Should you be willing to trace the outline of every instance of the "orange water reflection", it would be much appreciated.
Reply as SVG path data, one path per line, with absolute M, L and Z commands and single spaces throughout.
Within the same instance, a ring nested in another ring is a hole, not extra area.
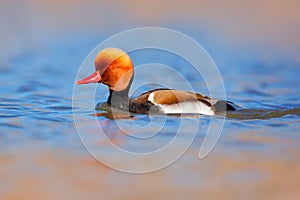
M 244 150 L 232 153 L 221 145 L 217 147 L 210 156 L 201 161 L 196 158 L 198 148 L 191 148 L 185 155 L 170 167 L 151 174 L 133 175 L 117 172 L 108 168 L 85 153 L 76 154 L 65 150 L 45 149 L 38 152 L 28 149 L 21 152 L 0 156 L 1 169 L 0 171 L 1 185 L 0 199 L 100 199 L 146 199 L 161 198 L 186 199 L 197 198 L 214 199 L 243 199 L 247 198 L 254 199 L 297 199 L 300 194 L 299 187 L 300 182 L 299 149 L 287 148 L 281 153 L 287 156 L 283 159 L 272 157 L 267 158 L 260 156 L 265 152 L 253 152 Z
M 45 39 L 50 37 L 74 34 L 76 35 L 104 33 L 112 34 L 130 28 L 142 26 L 165 26 L 185 32 L 185 27 L 189 27 L 193 30 L 203 30 L 224 46 L 228 45 L 232 45 L 237 49 L 241 48 L 248 51 L 250 49 L 261 52 L 262 58 L 271 56 L 275 53 L 288 58 L 292 58 L 299 61 L 297 54 L 300 49 L 300 41 L 298 38 L 300 31 L 299 27 L 300 21 L 300 2 L 291 0 L 287 1 L 277 0 L 247 1 L 230 0 L 222 1 L 195 0 L 189 1 L 180 1 L 175 3 L 171 0 L 163 1 L 156 0 L 149 2 L 135 0 L 123 1 L 98 1 L 94 0 L 87 2 L 82 0 L 68 1 L 44 1 L 32 0 L 20 1 L 14 0 L 12 1 L 1 1 L 0 11 L 0 19 L 4 28 L 1 32 L 0 43 L 7 47 L 3 52 L 8 53 L 12 53 L 20 46 L 39 46 Z M 198 39 L 201 39 L 200 34 Z

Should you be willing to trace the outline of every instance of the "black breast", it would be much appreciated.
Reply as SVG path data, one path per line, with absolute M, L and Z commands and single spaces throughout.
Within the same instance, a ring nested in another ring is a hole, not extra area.
M 133 113 L 149 114 L 150 113 L 159 113 L 161 112 L 160 108 L 149 101 L 140 102 L 135 99 L 130 99 L 129 106 L 129 111 Z

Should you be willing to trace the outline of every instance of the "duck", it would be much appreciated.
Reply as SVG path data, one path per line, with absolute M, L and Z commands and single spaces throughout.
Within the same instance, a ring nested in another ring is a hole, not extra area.
M 187 91 L 165 88 L 159 88 L 148 91 L 141 94 L 135 98 L 128 98 L 129 90 L 133 80 L 134 74 L 134 65 L 129 55 L 124 51 L 118 48 L 110 47 L 102 50 L 96 55 L 94 64 L 95 70 L 92 74 L 76 82 L 77 85 L 96 83 L 101 83 L 108 86 L 109 94 L 106 104 L 112 107 L 133 113 L 144 114 L 191 114 L 212 115 L 216 115 L 217 112 L 232 111 L 236 110 L 232 102 L 216 99 L 197 93 Z

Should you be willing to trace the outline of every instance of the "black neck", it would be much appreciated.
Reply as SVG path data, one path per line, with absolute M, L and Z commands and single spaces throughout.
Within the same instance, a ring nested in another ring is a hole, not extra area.
M 119 108 L 126 109 L 128 108 L 129 104 L 128 90 L 126 91 L 114 91 L 110 89 L 109 91 L 110 93 L 107 102 L 108 103 L 113 107 Z
M 129 108 L 129 99 L 128 95 L 132 80 L 131 78 L 130 82 L 125 90 L 119 91 L 115 91 L 111 89 L 109 89 L 109 96 L 107 102 L 108 103 L 113 107 L 128 110 Z

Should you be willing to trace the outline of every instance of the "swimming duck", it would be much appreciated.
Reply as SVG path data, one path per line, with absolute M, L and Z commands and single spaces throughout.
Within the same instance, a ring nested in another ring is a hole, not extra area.
M 107 85 L 109 88 L 109 96 L 107 102 L 111 107 L 116 108 L 134 113 L 149 114 L 149 113 L 166 114 L 194 114 L 215 115 L 217 111 L 235 110 L 235 108 L 229 101 L 217 100 L 200 94 L 187 91 L 169 89 L 165 88 L 154 89 L 146 92 L 135 98 L 129 98 L 128 94 L 134 75 L 134 67 L 130 57 L 126 52 L 117 48 L 107 48 L 100 51 L 95 58 L 95 72 L 81 80 L 77 81 L 77 84 L 101 83 Z

